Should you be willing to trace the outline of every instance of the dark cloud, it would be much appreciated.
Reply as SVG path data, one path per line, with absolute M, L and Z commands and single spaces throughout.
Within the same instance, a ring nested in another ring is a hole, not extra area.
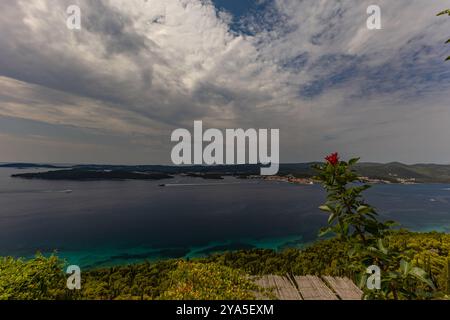
M 107 5 L 104 0 L 90 1 L 83 8 L 83 12 L 87 13 L 83 20 L 83 25 L 88 32 L 100 34 L 105 47 L 106 54 L 130 54 L 137 55 L 143 50 L 149 50 L 149 40 L 143 36 L 133 32 L 133 23 L 132 19 Z
M 448 27 L 445 20 L 434 17 L 442 4 L 437 1 L 376 1 L 382 8 L 383 29 L 371 32 L 365 27 L 366 9 L 372 1 L 299 1 L 293 0 L 259 1 L 240 10 L 228 7 L 226 12 L 218 10 L 210 1 L 190 0 L 158 0 L 38 1 L 5 1 L 0 19 L 0 122 L 4 139 L 29 139 L 22 144 L 29 147 L 35 138 L 49 150 L 53 142 L 71 156 L 78 150 L 93 150 L 82 141 L 105 151 L 93 152 L 96 161 L 107 160 L 113 152 L 127 151 L 133 162 L 167 162 L 170 152 L 169 135 L 175 127 L 191 127 L 193 120 L 203 119 L 208 126 L 229 127 L 281 128 L 283 157 L 285 161 L 315 160 L 331 148 L 349 150 L 376 158 L 375 149 L 382 148 L 374 137 L 391 135 L 389 151 L 398 143 L 399 150 L 412 143 L 393 136 L 428 137 L 429 131 L 412 131 L 411 126 L 421 127 L 416 119 L 425 119 L 434 130 L 447 130 L 442 121 L 450 115 L 445 107 L 449 89 L 450 73 L 443 61 Z M 82 31 L 72 31 L 65 27 L 65 9 L 72 3 L 80 5 L 82 13 Z M 392 153 L 394 159 L 409 155 L 422 159 L 422 155 L 402 151 Z M 440 125 L 432 124 L 434 114 L 439 114 Z M 435 143 L 436 151 L 443 147 Z

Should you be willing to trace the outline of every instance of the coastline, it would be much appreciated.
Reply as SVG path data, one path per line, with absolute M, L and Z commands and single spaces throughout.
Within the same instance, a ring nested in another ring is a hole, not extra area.
M 295 235 L 291 236 L 277 238 L 247 239 L 219 241 L 215 241 L 204 245 L 195 246 L 187 248 L 162 248 L 132 247 L 124 249 L 118 248 L 99 248 L 92 250 L 67 251 L 39 252 L 47 257 L 54 255 L 63 260 L 65 260 L 67 265 L 77 264 L 84 270 L 88 271 L 116 267 L 123 267 L 131 265 L 138 265 L 149 262 L 156 263 L 163 261 L 178 260 L 183 260 L 187 261 L 199 259 L 207 259 L 212 256 L 246 251 L 261 250 L 267 250 L 279 253 L 286 249 L 296 249 L 301 250 L 321 243 L 329 238 L 318 238 L 308 241 L 304 241 L 302 236 Z M 400 228 L 396 231 L 406 231 L 413 234 L 419 234 L 423 235 L 434 234 L 450 234 L 450 225 L 448 226 L 431 226 L 413 230 Z M 29 255 L 27 256 L 12 256 L 15 258 L 19 258 L 27 260 L 33 259 L 36 255 Z M 170 255 L 178 252 L 185 252 L 185 254 L 179 255 Z
M 277 252 L 287 248 L 301 249 L 317 241 L 302 242 L 303 237 L 296 235 L 277 238 L 249 239 L 241 239 L 221 241 L 216 241 L 201 245 L 188 247 L 158 248 L 154 248 L 138 246 L 126 248 L 116 247 L 106 247 L 73 251 L 69 250 L 66 251 L 62 250 L 45 251 L 40 253 L 47 257 L 55 255 L 67 262 L 67 265 L 75 264 L 86 270 L 92 270 L 113 267 L 126 266 L 132 264 L 139 264 L 147 262 L 154 262 L 177 259 L 189 260 L 200 258 L 206 258 L 213 254 L 219 254 L 227 252 L 235 252 L 243 250 L 263 249 L 270 250 Z M 35 258 L 35 254 L 24 256 L 12 256 L 15 258 L 21 258 L 27 260 Z

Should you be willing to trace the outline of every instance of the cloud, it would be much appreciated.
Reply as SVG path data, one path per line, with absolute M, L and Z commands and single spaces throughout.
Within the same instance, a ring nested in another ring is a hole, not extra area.
M 282 161 L 301 161 L 317 159 L 331 148 L 377 160 L 407 160 L 449 162 L 450 153 L 441 152 L 442 144 L 429 140 L 430 156 L 434 145 L 436 157 L 426 156 L 414 144 L 413 139 L 424 141 L 426 126 L 448 135 L 447 126 L 433 117 L 445 118 L 449 113 L 444 106 L 449 91 L 450 70 L 444 62 L 448 22 L 435 16 L 442 8 L 442 1 L 325 1 L 299 1 L 293 0 L 257 1 L 245 15 L 240 8 L 239 17 L 233 17 L 233 11 L 219 11 L 210 0 L 122 0 L 74 1 L 25 0 L 4 2 L 0 19 L 0 117 L 17 120 L 23 126 L 22 135 L 28 130 L 23 121 L 41 122 L 40 137 L 58 136 L 57 140 L 65 145 L 67 157 L 73 157 L 70 145 L 87 139 L 90 145 L 109 146 L 116 151 L 127 150 L 128 160 L 120 157 L 121 161 L 136 163 L 167 162 L 170 154 L 170 131 L 178 127 L 191 127 L 193 120 L 203 120 L 207 126 L 223 128 L 251 127 L 260 128 L 281 128 Z M 72 4 L 80 5 L 82 15 L 82 30 L 74 31 L 65 28 L 66 8 Z M 367 30 L 366 7 L 378 3 L 382 14 L 382 30 Z M 117 162 L 111 152 L 88 153 L 76 159 L 92 162 Z M 399 144 L 385 147 L 376 139 L 381 136 Z M 19 137 L 19 133 L 11 130 L 6 135 Z M 399 138 L 407 135 L 411 141 Z M 416 131 L 408 124 L 416 124 Z

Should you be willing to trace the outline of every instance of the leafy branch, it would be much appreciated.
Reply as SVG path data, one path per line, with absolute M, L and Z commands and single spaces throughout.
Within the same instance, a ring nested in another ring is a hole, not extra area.
M 364 288 L 366 299 L 397 299 L 426 298 L 430 296 L 429 289 L 435 290 L 434 284 L 429 278 L 425 271 L 415 266 L 398 252 L 388 250 L 383 241 L 389 237 L 391 227 L 396 223 L 392 221 L 380 222 L 375 208 L 366 203 L 362 196 L 363 192 L 371 187 L 367 184 L 363 184 L 353 167 L 358 162 L 359 158 L 352 159 L 347 162 L 341 160 L 336 152 L 325 158 L 326 163 L 312 166 L 318 173 L 316 179 L 321 182 L 327 193 L 326 203 L 319 208 L 329 214 L 328 226 L 320 231 L 320 236 L 333 232 L 342 241 L 348 243 L 351 248 L 348 253 L 350 259 L 349 263 L 353 269 L 360 270 L 362 274 L 361 279 L 363 285 L 367 279 L 366 271 L 368 266 L 377 265 L 382 271 L 381 289 L 374 291 Z
M 437 14 L 437 16 L 446 15 L 450 16 L 450 9 L 446 9 L 448 10 L 445 10 Z M 448 44 L 450 43 L 450 39 L 449 39 L 444 43 Z M 446 59 L 446 61 L 450 60 L 450 56 L 449 55 Z

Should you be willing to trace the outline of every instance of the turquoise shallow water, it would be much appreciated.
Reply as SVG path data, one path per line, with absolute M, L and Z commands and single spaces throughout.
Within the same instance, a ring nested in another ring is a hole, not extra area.
M 18 170 L 0 169 L 0 255 L 10 255 L 18 257 L 30 257 L 37 251 L 48 253 L 56 252 L 69 263 L 87 267 L 96 267 L 132 263 L 148 260 L 182 257 L 189 258 L 203 256 L 217 251 L 252 248 L 281 249 L 285 247 L 300 247 L 316 239 L 317 231 L 326 224 L 327 216 L 316 208 L 324 201 L 325 195 L 319 186 L 303 186 L 284 183 L 246 181 L 230 178 L 213 183 L 197 178 L 178 178 L 166 181 L 173 187 L 160 187 L 161 181 L 114 181 L 92 182 L 60 181 L 33 181 L 9 178 L 10 174 Z M 416 231 L 450 231 L 450 185 L 377 185 L 367 192 L 367 200 L 378 208 L 382 218 L 399 221 L 403 226 Z
M 259 248 L 279 250 L 286 247 L 293 247 L 300 248 L 304 246 L 301 236 L 289 236 L 291 237 L 268 239 L 240 239 L 237 241 L 229 240 L 221 242 L 212 242 L 202 246 L 186 248 L 163 248 L 155 249 L 143 247 L 115 248 L 108 248 L 104 247 L 85 251 L 69 251 L 59 252 L 57 255 L 66 260 L 68 264 L 75 264 L 87 268 L 131 264 L 146 261 L 153 261 L 170 258 L 185 258 L 187 259 L 206 256 L 210 254 L 229 250 L 233 250 Z

